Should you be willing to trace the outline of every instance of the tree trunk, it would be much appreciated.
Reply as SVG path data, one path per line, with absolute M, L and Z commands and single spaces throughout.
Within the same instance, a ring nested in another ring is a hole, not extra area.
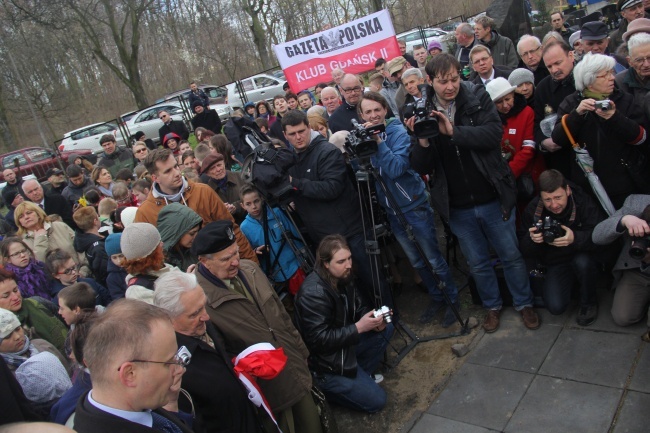
M 4 153 L 10 150 L 13 150 L 18 148 L 17 142 L 10 128 L 4 105 L 2 94 L 2 89 L 0 85 L 0 151 Z

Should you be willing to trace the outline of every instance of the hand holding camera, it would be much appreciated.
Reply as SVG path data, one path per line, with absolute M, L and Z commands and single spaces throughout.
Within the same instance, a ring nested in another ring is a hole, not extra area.
M 532 240 L 537 243 L 546 243 L 558 247 L 564 247 L 573 243 L 574 239 L 573 231 L 550 216 L 546 216 L 543 220 L 539 220 L 529 231 Z
M 375 313 L 376 310 L 371 310 L 359 319 L 355 324 L 359 333 L 364 333 L 372 330 L 379 331 L 383 330 L 385 328 L 386 324 L 382 315 L 376 316 Z

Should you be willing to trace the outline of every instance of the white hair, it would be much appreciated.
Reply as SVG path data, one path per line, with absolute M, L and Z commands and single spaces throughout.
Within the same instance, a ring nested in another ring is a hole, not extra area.
M 517 45 L 516 50 L 517 48 L 517 53 L 520 54 L 520 45 L 525 42 L 529 40 L 534 40 L 536 43 L 536 47 L 540 47 L 543 45 L 542 44 L 538 37 L 532 35 L 526 34 L 522 36 L 521 37 L 518 42 Z
M 322 98 L 324 93 L 329 92 L 333 92 L 339 99 L 340 97 L 340 95 L 338 91 L 335 87 L 326 87 L 321 90 L 321 100 Z
M 402 74 L 401 79 L 402 81 L 408 77 L 412 75 L 418 76 L 416 77 L 420 79 L 423 78 L 423 74 L 419 68 L 411 68 L 409 69 L 408 69 Z
M 153 304 L 158 307 L 166 311 L 174 318 L 179 316 L 184 312 L 182 303 L 180 301 L 180 296 L 184 293 L 188 292 L 196 288 L 198 284 L 196 276 L 191 273 L 185 273 L 179 270 L 170 270 L 156 280 L 154 284 L 154 295 Z
M 457 28 L 457 29 L 460 33 L 466 35 L 464 36 L 473 37 L 474 35 L 474 31 L 472 27 L 469 23 L 461 23 Z
M 634 49 L 647 44 L 650 44 L 650 34 L 643 32 L 637 33 L 632 35 L 629 39 L 627 45 L 629 53 Z
M 612 70 L 617 62 L 611 57 L 606 55 L 600 54 L 587 53 L 575 67 L 573 71 L 575 82 L 575 87 L 577 91 L 582 91 L 589 86 L 595 81 L 598 74 L 603 72 Z
M 24 192 L 25 192 L 25 188 L 28 183 L 34 183 L 40 187 L 41 187 L 42 190 L 42 186 L 38 180 L 34 179 L 29 179 L 24 181 L 21 187 L 23 191 Z

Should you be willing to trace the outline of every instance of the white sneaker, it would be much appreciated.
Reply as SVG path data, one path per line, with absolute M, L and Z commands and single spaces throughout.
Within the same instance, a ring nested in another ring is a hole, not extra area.
M 377 384 L 381 383 L 384 379 L 383 375 L 378 373 L 371 375 L 371 376 Z

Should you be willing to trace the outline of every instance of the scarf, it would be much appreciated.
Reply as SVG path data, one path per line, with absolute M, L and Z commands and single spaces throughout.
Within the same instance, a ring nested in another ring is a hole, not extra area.
M 112 191 L 114 184 L 115 183 L 111 183 L 108 189 L 104 187 L 99 184 L 96 185 L 97 189 L 101 192 L 104 197 L 112 197 L 113 196 Z
M 225 192 L 227 189 L 228 178 L 226 174 L 225 178 L 219 179 L 210 178 L 210 184 L 215 187 L 220 191 Z
M 582 93 L 582 95 L 586 98 L 590 98 L 595 100 L 598 101 L 609 99 L 610 94 L 606 94 L 602 93 L 594 92 L 588 89 L 584 89 Z
M 158 183 L 154 183 L 153 186 L 152 194 L 154 198 L 163 198 L 167 202 L 179 202 L 183 201 L 183 204 L 185 204 L 185 201 L 183 197 L 183 193 L 188 186 L 187 180 L 183 177 L 182 179 L 183 183 L 181 189 L 175 194 L 167 194 L 161 191 Z
M 15 274 L 17 284 L 24 299 L 34 296 L 40 296 L 50 301 L 52 300 L 52 296 L 49 291 L 50 284 L 44 269 L 44 264 L 41 262 L 31 258 L 29 264 L 23 268 L 15 266 L 9 263 L 5 265 L 5 268 L 11 271 Z
M 2 357 L 10 367 L 12 369 L 16 369 L 32 356 L 33 356 L 39 353 L 38 349 L 31 343 L 29 338 L 25 334 L 25 343 L 23 349 L 18 352 L 12 353 L 0 353 Z

